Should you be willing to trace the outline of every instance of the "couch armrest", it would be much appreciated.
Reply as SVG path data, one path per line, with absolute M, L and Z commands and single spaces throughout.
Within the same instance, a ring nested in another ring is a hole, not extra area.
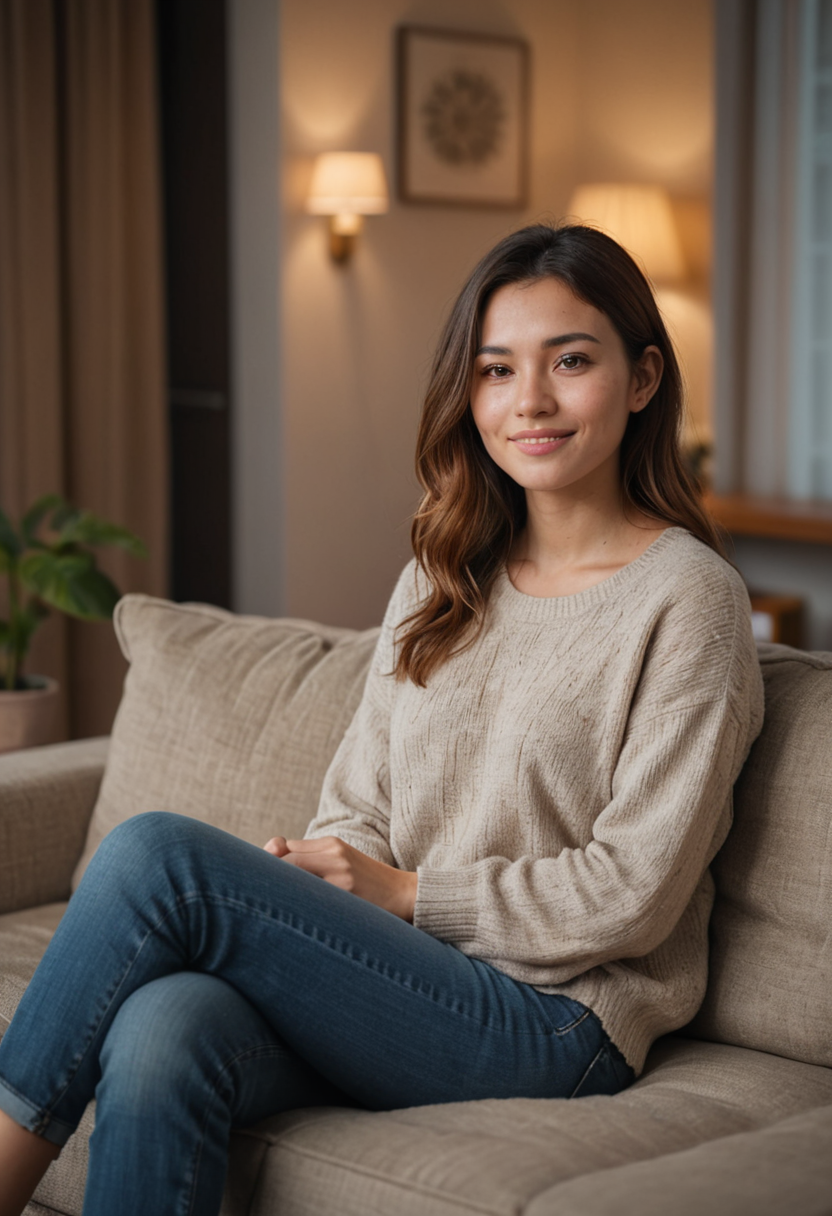
M 0 913 L 68 899 L 73 871 L 83 849 L 89 822 L 103 774 L 108 742 L 103 738 L 32 748 L 0 756 Z
M 798 1213 L 802 1216 L 829 1216 L 832 1187 L 832 1106 L 821 1106 L 752 1131 L 725 1136 L 685 1150 L 572 1179 L 543 1192 L 528 1204 L 522 1216 L 665 1216 L 671 1211 L 675 1216 L 748 1216 L 781 1216 L 785 1213 Z

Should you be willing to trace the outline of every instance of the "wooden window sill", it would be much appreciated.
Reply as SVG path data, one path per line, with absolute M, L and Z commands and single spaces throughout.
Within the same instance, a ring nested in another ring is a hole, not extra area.
M 743 494 L 717 495 L 705 494 L 705 505 L 717 522 L 731 534 L 826 544 L 832 544 L 832 502 L 790 500 L 754 496 Z

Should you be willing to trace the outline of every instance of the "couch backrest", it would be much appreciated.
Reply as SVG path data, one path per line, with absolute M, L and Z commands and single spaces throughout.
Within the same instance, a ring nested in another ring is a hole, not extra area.
M 777 645 L 761 644 L 759 650 L 765 685 L 766 712 L 763 730 L 755 743 L 735 789 L 734 826 L 713 867 L 718 892 L 711 924 L 710 978 L 706 1000 L 690 1029 L 703 1038 L 754 1048 L 801 1061 L 832 1066 L 832 653 L 808 653 Z
M 302 621 L 239 616 L 205 605 L 179 605 L 141 595 L 122 598 L 114 614 L 117 636 L 130 665 L 113 730 L 104 778 L 75 880 L 76 884 L 100 839 L 120 821 L 147 810 L 169 810 L 199 818 L 261 846 L 274 834 L 300 838 L 317 805 L 323 776 L 360 699 L 378 631 L 357 632 Z

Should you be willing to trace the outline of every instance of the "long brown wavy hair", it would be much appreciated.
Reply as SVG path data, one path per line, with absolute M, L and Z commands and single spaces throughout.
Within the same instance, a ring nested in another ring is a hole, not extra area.
M 591 227 L 533 225 L 507 236 L 480 261 L 457 299 L 443 331 L 434 360 L 417 439 L 416 471 L 424 493 L 412 525 L 412 542 L 417 561 L 427 577 L 428 596 L 401 625 L 395 675 L 423 686 L 431 673 L 453 653 L 474 641 L 482 626 L 489 592 L 527 518 L 524 490 L 490 459 L 474 424 L 469 399 L 482 319 L 492 295 L 503 286 L 554 277 L 610 319 L 622 340 L 632 366 L 649 345 L 658 346 L 665 364 L 657 393 L 643 410 L 630 415 L 620 450 L 623 503 L 659 521 L 682 526 L 724 557 L 720 534 L 699 500 L 699 493 L 682 460 L 679 443 L 683 414 L 683 386 L 678 361 L 648 282 L 630 255 L 611 238 Z

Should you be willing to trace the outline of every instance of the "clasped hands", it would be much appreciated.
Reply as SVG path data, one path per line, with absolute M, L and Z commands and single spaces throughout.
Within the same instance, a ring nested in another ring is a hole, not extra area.
M 336 837 L 295 840 L 277 836 L 268 841 L 264 848 L 273 855 L 385 909 L 412 924 L 417 890 L 417 873 L 404 871 L 373 859 Z

